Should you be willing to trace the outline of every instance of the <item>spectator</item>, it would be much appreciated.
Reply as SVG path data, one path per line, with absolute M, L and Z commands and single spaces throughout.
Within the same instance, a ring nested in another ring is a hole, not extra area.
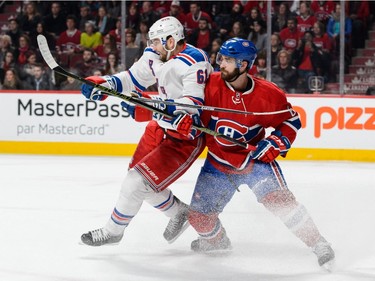
M 107 1 L 106 9 L 108 14 L 112 17 L 110 18 L 117 19 L 119 17 L 121 17 L 121 1 L 113 0 L 109 1 Z
M 128 14 L 126 18 L 126 25 L 125 23 L 126 28 L 131 28 L 135 30 L 137 30 L 138 27 L 141 19 L 139 11 L 137 4 L 133 3 L 129 6 L 128 13 Z M 119 17 L 115 27 L 118 32 L 119 38 L 121 38 L 120 33 L 119 35 L 121 28 L 121 17 Z M 121 41 L 121 40 L 122 39 L 118 40 Z
M 9 35 L 3 34 L 4 35 L 0 35 L 0 62 L 3 62 L 6 54 L 6 52 L 10 51 L 10 52 L 14 53 L 14 48 L 12 45 L 11 37 Z
M 186 22 L 185 26 L 188 37 L 189 36 L 193 30 L 199 28 L 199 20 L 203 17 L 207 19 L 209 24 L 209 27 L 211 30 L 212 26 L 212 19 L 209 14 L 203 11 L 201 11 L 201 7 L 199 2 L 198 1 L 194 1 L 190 3 L 190 11 L 186 16 Z
M 19 38 L 19 47 L 15 52 L 16 61 L 18 65 L 22 65 L 26 63 L 27 59 L 26 58 L 26 54 L 29 50 L 33 50 L 32 49 L 30 45 L 30 39 L 28 35 L 26 34 L 22 34 Z
M 110 52 L 107 56 L 106 63 L 104 69 L 104 73 L 101 75 L 113 75 L 121 71 L 119 63 L 119 59 L 118 52 Z
M 33 69 L 34 67 L 37 63 L 37 55 L 35 51 L 33 51 L 31 50 L 26 53 L 27 62 L 23 65 L 18 68 L 19 77 L 21 80 L 22 81 L 26 80 L 27 78 L 28 77 L 33 75 Z
M 335 11 L 332 15 L 330 19 L 328 21 L 327 28 L 327 32 L 328 36 L 332 39 L 334 54 L 336 58 L 339 56 L 340 36 L 340 20 L 341 6 L 338 2 L 335 7 Z M 345 48 L 346 56 L 349 57 L 351 52 L 351 44 L 352 26 L 352 22 L 350 18 L 349 17 L 345 17 L 345 28 L 344 26 L 345 34 Z
M 307 2 L 301 2 L 299 12 L 300 10 L 300 14 L 301 15 L 297 16 L 297 28 L 300 33 L 304 34 L 305 32 L 306 31 L 311 30 L 313 25 L 317 20 L 311 13 L 310 6 Z
M 282 46 L 280 37 L 279 33 L 276 32 L 271 35 L 270 45 L 271 49 L 271 66 L 273 66 L 277 64 L 277 56 L 280 50 L 282 50 Z
M 243 25 L 238 21 L 239 22 L 234 22 L 230 32 L 228 33 L 226 38 L 222 38 L 223 41 L 225 41 L 228 39 L 236 37 L 244 39 L 248 37 L 247 36 L 244 29 Z
M 293 58 L 293 53 L 297 47 L 298 43 L 300 39 L 301 35 L 297 28 L 297 19 L 294 17 L 292 17 L 287 20 L 287 27 L 281 30 L 280 35 L 281 41 L 283 45 L 283 46 L 292 56 Z
M 5 74 L 7 70 L 11 69 L 15 69 L 16 65 L 14 53 L 12 51 L 8 50 L 9 51 L 6 51 L 3 59 L 0 64 L 0 74 L 1 82 L 5 81 L 4 80 Z
M 136 41 L 135 39 L 136 45 L 138 45 L 139 46 L 141 51 L 143 51 L 147 46 L 148 34 L 149 28 L 146 21 L 141 21 L 139 27 L 139 31 L 136 35 Z
M 287 27 L 287 21 L 290 16 L 290 12 L 288 3 L 286 2 L 282 2 L 279 6 L 276 13 L 272 16 L 272 33 L 279 32 L 283 29 Z
M 302 40 L 300 40 L 299 45 L 295 52 L 296 60 L 296 66 L 300 80 L 300 84 L 297 86 L 300 86 L 302 91 L 306 93 L 311 92 L 309 85 L 309 78 L 313 76 L 323 76 L 322 61 L 322 56 L 319 52 L 318 48 L 313 42 L 313 33 L 310 31 L 306 31 Z
M 209 27 L 208 19 L 201 17 L 199 21 L 198 29 L 193 30 L 192 34 L 189 37 L 189 38 L 188 42 L 193 45 L 207 52 L 211 49 L 211 45 L 214 38 L 214 34 Z
M 102 44 L 102 37 L 101 33 L 96 30 L 95 22 L 91 21 L 87 21 L 85 25 L 85 31 L 81 33 L 80 42 L 81 47 L 84 48 L 95 48 L 100 45 Z
M 81 31 L 76 28 L 77 20 L 77 18 L 73 15 L 68 15 L 66 19 L 66 27 L 67 29 L 61 33 L 58 39 L 56 44 L 57 50 L 59 54 L 60 55 L 64 54 L 69 55 L 73 54 L 74 52 L 78 52 L 80 43 Z
M 346 5 L 348 6 L 347 10 L 352 21 L 352 47 L 356 49 L 365 47 L 365 42 L 367 31 L 367 26 L 369 21 L 370 9 L 368 1 L 348 1 Z
M 90 7 L 88 5 L 84 5 L 80 7 L 79 27 L 79 30 L 82 32 L 86 31 L 85 30 L 85 25 L 87 21 L 94 21 L 94 18 L 91 13 Z
M 213 39 L 211 47 L 210 53 L 218 53 L 222 44 L 222 40 L 220 38 L 217 38 Z
M 91 75 L 93 69 L 97 67 L 96 58 L 95 59 L 94 51 L 90 48 L 85 48 L 82 53 L 82 59 L 77 62 L 73 67 L 73 68 L 77 70 L 79 76 L 83 77 L 87 77 Z
M 313 30 L 312 30 L 314 35 L 313 39 L 313 43 L 319 48 L 319 53 L 321 54 L 322 58 L 322 65 L 323 73 L 325 77 L 326 82 L 327 81 L 331 78 L 330 77 L 331 61 L 334 58 L 331 56 L 332 52 L 332 47 L 331 40 L 326 32 L 325 32 L 323 23 L 319 21 L 317 21 L 313 26 Z
M 66 17 L 65 13 L 61 8 L 61 4 L 58 2 L 52 2 L 51 7 L 50 13 L 46 16 L 44 17 L 43 21 L 45 25 L 47 31 L 57 39 L 60 34 L 66 29 Z
M 110 34 L 106 34 L 103 38 L 103 44 L 100 45 L 95 48 L 94 49 L 95 52 L 101 63 L 105 64 L 107 56 L 110 52 L 117 52 L 117 48 L 116 41 L 115 37 L 114 37 Z
M 21 36 L 22 32 L 22 31 L 19 26 L 18 20 L 14 17 L 10 17 L 8 20 L 9 30 L 5 33 L 10 36 L 12 41 L 13 45 L 16 49 L 19 48 L 19 37 Z
M 18 75 L 17 71 L 13 68 L 12 68 L 5 71 L 5 77 L 3 83 L 2 89 L 5 90 L 22 90 L 23 88 L 23 86 L 18 76 Z
M 153 6 L 151 2 L 152 1 L 143 1 L 142 6 L 141 16 L 141 20 L 146 22 L 147 26 L 149 27 L 160 18 L 160 15 L 154 11 L 153 10 Z
M 281 50 L 277 55 L 277 64 L 273 66 L 272 65 L 271 81 L 286 92 L 289 93 L 296 93 L 296 84 L 298 77 L 297 71 L 295 67 L 291 65 L 291 57 L 289 53 L 285 50 Z
M 102 36 L 106 35 L 109 31 L 115 28 L 115 23 L 114 19 L 107 14 L 107 11 L 105 6 L 103 5 L 101 6 L 100 6 L 98 10 L 98 14 L 96 17 L 95 23 L 98 28 L 98 30 L 102 35 Z
M 67 79 L 61 83 L 60 88 L 61 90 L 72 91 L 77 91 L 81 89 L 82 83 L 75 79 L 71 77 L 67 77 Z
M 256 7 L 257 6 L 257 2 L 255 1 L 248 1 L 234 0 L 233 3 L 234 5 L 238 4 L 241 5 L 242 12 L 244 16 L 248 17 L 251 13 L 252 8 Z
M 328 20 L 333 12 L 335 8 L 335 6 L 334 1 L 330 0 L 326 1 L 314 0 L 312 0 L 311 5 L 311 10 L 317 20 L 321 22 L 326 26 Z
M 29 35 L 33 32 L 35 32 L 37 25 L 37 23 L 41 22 L 42 18 L 40 14 L 37 12 L 36 8 L 36 4 L 33 2 L 28 2 L 26 5 L 25 14 L 23 14 L 20 18 L 20 26 L 23 31 L 24 32 Z
M 263 79 L 266 79 L 267 75 L 266 53 L 265 51 L 264 51 L 260 52 L 259 52 L 255 60 L 254 65 L 250 68 L 248 72 L 255 77 Z
M 170 8 L 169 1 L 153 1 L 153 10 L 159 15 L 161 15 L 168 12 Z
M 267 36 L 265 22 L 261 21 L 261 22 L 254 21 L 253 24 L 253 31 L 250 32 L 247 39 L 253 42 L 259 52 L 263 51 L 266 49 L 267 45 Z
M 186 15 L 184 14 L 182 9 L 180 5 L 180 1 L 174 1 L 176 0 L 172 1 L 170 6 L 170 10 L 163 13 L 161 17 L 172 16 L 176 18 L 184 25 L 186 21 Z
M 92 76 L 103 76 L 104 74 L 102 70 L 100 69 L 93 69 L 92 72 Z
M 140 51 L 140 47 L 135 43 L 136 33 L 134 30 L 130 29 L 126 32 L 126 38 L 125 57 L 125 68 L 126 70 L 130 68 L 134 63 L 134 62 L 138 60 L 141 55 Z
M 40 91 L 41 90 L 51 90 L 53 89 L 53 85 L 49 76 L 46 74 L 42 64 L 35 64 L 33 68 L 32 75 L 27 77 L 25 83 L 26 88 L 32 90 Z
M 108 34 L 109 34 L 115 38 L 117 49 L 118 50 L 120 51 L 121 49 L 121 18 L 118 18 L 116 22 L 115 29 L 110 30 Z
M 251 9 L 250 15 L 247 21 L 247 28 L 246 30 L 247 34 L 253 31 L 254 29 L 254 22 L 256 22 L 260 23 L 265 26 L 266 26 L 266 24 L 263 19 L 262 16 L 259 11 L 257 7 L 255 7 Z
M 261 15 L 263 21 L 266 22 L 267 18 L 267 16 L 268 10 L 267 12 L 268 7 L 268 3 L 271 2 L 271 11 L 271 15 L 274 14 L 274 1 L 264 0 L 260 0 L 262 1 L 255 1 L 257 2 L 257 6 L 256 6 L 258 10 L 260 15 Z
M 38 49 L 37 36 L 40 35 L 40 34 L 45 36 L 47 40 L 49 46 L 51 50 L 55 50 L 56 46 L 56 42 L 55 37 L 46 31 L 45 26 L 43 22 L 40 22 L 36 24 L 36 29 L 31 32 L 30 35 L 30 45 L 32 49 Z
M 210 63 L 213 68 L 214 71 L 220 71 L 220 67 L 218 63 L 217 62 L 217 52 L 211 52 L 210 55 L 209 60 L 210 58 Z

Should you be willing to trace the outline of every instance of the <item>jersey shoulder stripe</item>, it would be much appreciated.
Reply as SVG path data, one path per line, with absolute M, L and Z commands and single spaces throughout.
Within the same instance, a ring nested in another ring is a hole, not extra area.
M 193 64 L 200 62 L 207 62 L 209 61 L 208 57 L 205 52 L 191 45 L 187 44 L 187 47 L 180 53 L 175 56 L 174 59 L 178 59 L 190 66 Z

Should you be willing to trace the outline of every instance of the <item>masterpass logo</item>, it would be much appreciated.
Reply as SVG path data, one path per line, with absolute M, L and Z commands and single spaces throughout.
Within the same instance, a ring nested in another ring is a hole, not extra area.
M 108 104 L 91 101 L 87 101 L 80 103 L 63 102 L 57 99 L 53 102 L 43 103 L 37 102 L 32 99 L 24 100 L 26 99 L 18 99 L 17 104 L 17 116 L 44 117 L 48 116 L 50 117 L 54 116 L 59 117 L 89 117 L 96 116 L 106 118 L 116 118 L 118 117 L 125 118 L 129 117 L 129 113 L 125 110 L 118 104 Z

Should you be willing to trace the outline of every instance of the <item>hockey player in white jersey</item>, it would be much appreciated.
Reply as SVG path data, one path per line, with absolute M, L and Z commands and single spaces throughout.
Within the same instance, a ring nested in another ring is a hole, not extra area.
M 199 118 L 200 111 L 193 109 L 188 110 L 158 103 L 152 104 L 175 118 L 170 119 L 154 114 L 150 111 L 122 101 L 122 105 L 136 121 L 149 121 L 147 126 L 134 154 L 125 178 L 122 184 L 118 200 L 108 221 L 104 227 L 82 234 L 81 239 L 84 244 L 95 246 L 120 242 L 127 226 L 138 212 L 143 202 L 147 202 L 171 218 L 163 235 L 168 242 L 173 242 L 178 236 L 187 224 L 187 218 L 188 206 L 173 195 L 167 187 L 183 174 L 193 163 L 204 149 L 204 138 L 199 137 L 199 132 L 193 131 L 189 137 L 185 136 L 176 131 L 186 127 L 190 133 L 192 118 L 187 118 L 189 114 Z M 149 30 L 150 45 L 145 49 L 141 58 L 127 71 L 121 72 L 112 76 L 91 76 L 86 79 L 126 94 L 134 92 L 141 93 L 151 85 L 157 83 L 159 97 L 151 97 L 155 99 L 166 99 L 189 104 L 203 104 L 205 83 L 212 69 L 207 55 L 201 50 L 185 43 L 183 26 L 175 17 L 165 17 L 154 23 Z M 87 99 L 103 101 L 107 96 L 99 90 L 88 85 L 82 85 L 82 93 Z

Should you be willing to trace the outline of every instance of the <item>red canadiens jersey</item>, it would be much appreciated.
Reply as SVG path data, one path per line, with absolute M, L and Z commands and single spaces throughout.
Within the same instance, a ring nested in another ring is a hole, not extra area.
M 274 84 L 265 80 L 248 76 L 253 81 L 253 85 L 251 89 L 245 92 L 239 92 L 234 90 L 230 85 L 222 79 L 220 72 L 215 72 L 210 75 L 205 88 L 205 105 L 224 108 L 253 112 L 271 112 L 289 109 L 291 110 L 285 113 L 264 115 L 242 114 L 212 111 L 204 111 L 201 116 L 203 122 L 205 126 L 224 135 L 255 146 L 260 140 L 264 138 L 266 128 L 273 128 L 280 131 L 282 135 L 288 138 L 291 143 L 295 140 L 297 132 L 300 127 L 300 120 L 297 113 L 291 109 L 291 106 L 286 97 L 285 93 Z M 212 163 L 220 169 L 221 163 L 239 170 L 244 168 L 249 157 L 249 152 L 241 147 L 221 138 L 210 135 L 206 135 L 207 146 L 209 151 L 209 159 L 215 159 Z

